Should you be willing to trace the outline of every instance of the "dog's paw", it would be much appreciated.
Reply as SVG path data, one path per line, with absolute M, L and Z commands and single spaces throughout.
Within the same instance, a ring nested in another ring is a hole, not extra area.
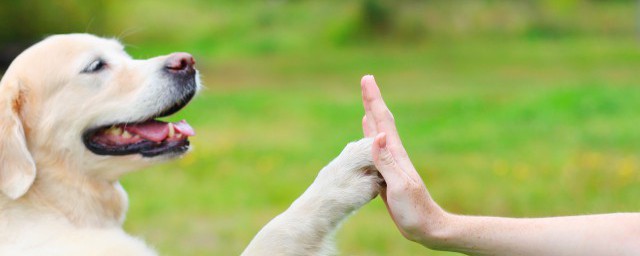
M 326 202 L 331 202 L 331 206 L 346 212 L 351 212 L 363 206 L 377 196 L 382 188 L 383 180 L 379 174 L 372 161 L 371 148 L 373 141 L 370 137 L 348 144 L 336 159 L 320 171 L 311 188 L 318 194 L 320 194 L 320 199 Z

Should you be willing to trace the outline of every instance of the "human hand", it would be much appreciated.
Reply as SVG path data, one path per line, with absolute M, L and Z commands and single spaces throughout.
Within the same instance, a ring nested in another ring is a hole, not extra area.
M 426 246 L 436 246 L 434 242 L 441 227 L 445 224 L 448 214 L 437 205 L 430 196 L 424 183 L 412 163 L 403 145 L 396 128 L 393 116 L 383 100 L 379 89 L 373 76 L 369 75 L 363 77 L 361 81 L 363 102 L 366 113 L 362 121 L 363 130 L 366 137 L 375 137 L 372 147 L 372 154 L 375 165 L 383 177 L 387 185 L 381 192 L 381 196 L 391 216 L 401 233 L 408 239 L 421 243 Z
M 624 213 L 538 218 L 507 218 L 484 216 L 469 216 L 449 214 L 440 208 L 432 199 L 419 175 L 412 164 L 397 132 L 393 116 L 385 104 L 373 76 L 364 76 L 362 80 L 362 94 L 366 114 L 362 122 L 365 137 L 375 137 L 371 148 L 373 162 L 387 184 L 380 193 L 395 224 L 405 237 L 433 249 L 454 251 L 472 255 L 640 255 L 640 213 Z

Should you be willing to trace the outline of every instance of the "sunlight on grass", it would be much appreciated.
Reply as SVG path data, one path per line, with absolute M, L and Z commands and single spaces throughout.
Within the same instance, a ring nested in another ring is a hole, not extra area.
M 163 252 L 178 255 L 220 254 L 227 255 L 239 253 L 261 226 L 288 206 L 311 182 L 320 168 L 338 154 L 346 143 L 361 137 L 359 76 L 366 73 L 375 74 L 396 117 L 407 148 L 435 199 L 449 211 L 465 214 L 486 214 L 506 216 L 541 216 L 638 210 L 640 133 L 636 131 L 640 118 L 640 89 L 635 84 L 635 70 L 640 69 L 640 53 L 624 41 L 599 41 L 599 54 L 592 54 L 591 41 L 510 41 L 491 55 L 485 52 L 492 43 L 432 45 L 417 52 L 403 52 L 398 49 L 370 49 L 345 53 L 338 50 L 321 55 L 313 54 L 212 61 L 204 65 L 203 75 L 207 88 L 178 118 L 186 118 L 198 130 L 193 142 L 195 150 L 181 160 L 127 176 L 123 182 L 132 199 L 126 229 L 145 237 Z M 377 199 L 350 219 L 338 235 L 339 247 L 347 255 L 415 255 L 425 253 L 425 248 L 407 241 L 396 231 L 381 202 Z M 547 55 L 539 52 L 550 47 L 557 53 Z M 430 255 L 453 255 L 434 252 Z

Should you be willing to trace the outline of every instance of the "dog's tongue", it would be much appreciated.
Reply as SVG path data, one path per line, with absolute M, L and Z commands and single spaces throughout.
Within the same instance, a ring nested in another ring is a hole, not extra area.
M 194 129 L 184 120 L 179 121 L 181 122 L 173 123 L 174 126 L 176 131 L 186 136 L 192 136 L 196 135 Z
M 185 120 L 175 123 L 168 123 L 155 120 L 151 120 L 143 123 L 129 124 L 124 127 L 125 130 L 131 133 L 136 134 L 145 139 L 156 142 L 161 142 L 169 137 L 174 137 L 179 134 L 181 134 L 186 137 L 196 135 L 193 129 Z

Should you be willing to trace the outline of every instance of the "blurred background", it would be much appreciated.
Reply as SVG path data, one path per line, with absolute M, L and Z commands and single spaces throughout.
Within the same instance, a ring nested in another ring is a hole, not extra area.
M 282 211 L 313 181 L 318 170 L 338 154 L 347 142 L 361 138 L 360 76 L 374 74 L 394 115 L 409 152 L 435 200 L 453 213 L 527 217 L 629 211 L 640 211 L 640 175 L 640 9 L 637 1 L 580 1 L 576 0 L 506 1 L 383 0 L 323 1 L 208 1 L 204 0 L 144 1 L 25 0 L 0 2 L 0 65 L 4 69 L 23 48 L 53 33 L 86 32 L 122 40 L 133 57 L 146 58 L 183 50 L 195 55 L 206 88 L 190 106 L 171 120 L 187 119 L 196 129 L 195 150 L 180 160 L 126 176 L 122 181 L 129 194 L 131 203 L 125 228 L 156 246 L 163 255 L 237 255 L 265 223 Z M 380 200 L 376 199 L 345 222 L 336 239 L 343 255 L 456 255 L 452 253 L 430 251 L 401 237 Z

